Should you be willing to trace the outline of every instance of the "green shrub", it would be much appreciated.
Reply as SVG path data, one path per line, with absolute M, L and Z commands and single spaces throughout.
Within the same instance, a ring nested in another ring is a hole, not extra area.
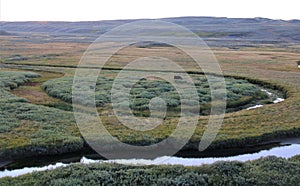
M 129 97 L 130 107 L 137 116 L 139 112 L 143 112 L 140 115 L 149 115 L 149 103 L 152 98 L 159 97 L 165 100 L 168 110 L 179 110 L 181 103 L 179 94 L 173 85 L 166 81 L 157 79 L 158 80 L 148 80 L 144 78 L 132 85 L 129 80 L 125 80 L 119 85 L 115 85 L 120 92 L 114 95 L 115 102 L 121 103 L 125 101 L 122 86 L 126 91 L 130 91 L 130 99 Z M 268 98 L 265 92 L 260 91 L 259 87 L 252 84 L 245 80 L 230 78 L 226 78 L 227 94 L 227 107 L 230 108 L 240 107 L 249 103 Z M 192 107 L 195 100 L 199 100 L 199 104 L 203 105 L 200 113 L 205 115 L 209 114 L 210 110 L 211 95 L 210 88 L 205 76 L 201 75 L 194 75 L 192 77 L 195 82 L 198 98 L 192 97 L 193 94 L 192 90 L 186 89 L 185 94 L 192 96 L 184 98 L 182 103 Z M 50 95 L 61 99 L 70 103 L 72 102 L 72 89 L 73 77 L 64 77 L 62 78 L 55 79 L 48 81 L 42 85 L 43 89 Z M 100 107 L 110 103 L 110 96 L 113 80 L 105 77 L 99 76 L 96 82 L 95 93 L 95 98 L 96 106 Z M 87 102 L 92 100 L 85 99 L 85 91 L 94 87 L 89 84 L 90 80 L 82 78 L 83 82 L 81 87 L 77 87 L 83 92 L 74 96 L 84 105 L 88 105 L 93 104 Z M 225 100 L 224 93 L 221 91 L 215 90 L 216 95 L 214 99 L 221 100 Z M 218 81 L 213 87 L 218 88 Z M 189 110 L 194 110 L 194 108 L 190 108 Z

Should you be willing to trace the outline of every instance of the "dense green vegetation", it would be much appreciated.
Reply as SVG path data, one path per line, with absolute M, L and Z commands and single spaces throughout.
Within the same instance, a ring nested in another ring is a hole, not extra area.
M 209 85 L 207 80 L 204 75 L 194 75 L 193 80 L 198 94 L 198 98 L 190 97 L 192 98 L 180 100 L 180 97 L 177 91 L 172 84 L 164 80 L 154 79 L 142 79 L 130 87 L 129 83 L 122 83 L 123 89 L 130 89 L 130 108 L 134 111 L 136 115 L 149 116 L 149 103 L 152 98 L 159 97 L 165 101 L 169 110 L 179 111 L 181 103 L 185 105 L 193 105 L 193 102 L 199 102 L 201 109 L 201 115 L 209 115 L 211 98 Z M 250 83 L 246 80 L 243 80 L 231 78 L 226 78 L 227 98 L 227 108 L 230 109 L 234 108 L 237 109 L 242 106 L 253 102 L 257 103 L 257 101 L 268 98 L 267 94 L 263 92 L 256 86 Z M 70 103 L 72 102 L 72 91 L 73 77 L 61 77 L 63 78 L 53 79 L 48 81 L 43 84 L 42 87 L 49 95 L 63 100 Z M 112 87 L 113 79 L 101 76 L 97 80 L 95 90 L 95 94 L 96 106 L 103 106 L 108 103 L 110 103 L 111 96 L 110 91 Z M 127 104 L 122 95 L 124 90 L 118 94 L 121 96 L 114 96 L 118 103 L 120 109 Z M 188 82 L 178 78 L 175 83 L 182 84 L 187 84 Z M 88 86 L 92 89 L 94 85 L 88 85 L 88 81 L 83 81 L 87 84 L 80 85 L 84 88 Z M 81 103 L 86 104 L 89 100 L 83 99 Z M 186 94 L 193 95 L 189 92 L 186 92 Z M 123 81 L 129 81 L 128 79 Z
M 0 101 L 1 103 L 16 102 L 26 102 L 26 100 L 22 98 L 19 98 L 9 93 L 10 90 L 16 88 L 21 85 L 29 81 L 29 78 L 34 78 L 39 77 L 39 74 L 34 73 L 30 72 L 24 72 L 6 71 L 0 71 Z
M 29 72 L 7 71 L 0 71 L 0 88 L 1 92 L 0 107 L 1 118 L 0 123 L 0 157 L 7 159 L 14 157 L 14 158 L 22 156 L 30 156 L 38 154 L 54 154 L 72 151 L 77 149 L 77 150 L 82 148 L 83 143 L 75 126 L 75 122 L 72 113 L 65 112 L 61 110 L 56 109 L 43 106 L 30 104 L 26 99 L 17 97 L 10 93 L 8 91 L 21 85 L 29 81 L 29 78 L 36 78 L 40 76 L 39 74 Z
M 14 102 L 25 102 L 28 100 L 21 98 L 19 98 L 15 96 L 8 92 L 8 91 L 17 87 L 23 84 L 28 81 L 29 78 L 34 78 L 39 77 L 39 75 L 34 73 L 27 73 L 17 72 L 19 73 L 13 72 L 0 72 L 0 99 L 1 107 L 7 104 Z M 10 132 L 13 128 L 17 127 L 19 124 L 17 121 L 17 119 L 11 116 L 10 112 L 5 109 L 1 109 L 0 111 L 1 115 L 0 126 L 0 133 Z
M 51 99 L 45 104 L 36 105 L 24 102 L 25 99 L 17 97 L 8 92 L 9 88 L 6 87 L 1 90 L 5 91 L 5 95 L 10 95 L 15 99 L 0 105 L 0 109 L 4 119 L 0 135 L 1 152 L 0 156 L 8 159 L 11 157 L 32 156 L 38 154 L 57 154 L 79 150 L 83 148 L 83 141 L 75 124 L 75 120 L 72 112 L 66 112 L 72 110 L 70 105 L 57 102 L 51 102 Z M 267 85 L 272 88 L 280 88 L 285 91 L 290 98 L 282 104 L 271 105 L 266 105 L 261 109 L 257 109 L 250 111 L 245 111 L 235 112 L 225 115 L 224 123 L 215 140 L 208 149 L 218 149 L 244 146 L 250 144 L 254 144 L 276 138 L 296 136 L 300 134 L 297 116 L 293 111 L 298 108 L 297 105 L 293 104 L 296 99 L 294 90 L 288 87 L 281 86 L 274 84 L 252 79 L 251 81 L 263 85 Z M 111 107 L 105 104 L 98 109 L 104 124 L 109 132 L 123 142 L 136 145 L 154 144 L 168 137 L 175 130 L 178 120 L 176 117 L 168 117 L 164 120 L 164 124 L 150 131 L 142 132 L 132 130 L 123 125 L 114 117 Z M 208 117 L 204 116 L 200 116 L 198 125 L 191 139 L 184 149 L 196 149 L 200 139 L 205 129 Z M 170 94 L 173 87 L 163 81 L 154 80 L 142 80 L 133 87 L 133 90 L 141 89 L 144 90 L 143 96 L 149 96 L 144 86 L 157 85 L 164 85 L 161 87 L 169 87 L 170 91 L 162 92 L 166 94 Z M 106 91 L 110 88 L 110 84 L 112 75 L 99 78 L 96 88 L 96 92 L 103 97 L 108 95 Z M 243 84 L 248 81 L 233 78 L 227 78 L 227 87 L 231 86 L 231 90 L 240 90 L 246 94 L 248 89 L 243 89 Z M 72 80 L 72 77 L 65 77 L 48 81 L 43 87 L 50 83 L 59 90 L 59 86 L 66 91 L 69 86 L 63 86 Z M 11 81 L 9 77 L 13 77 L 12 75 L 18 72 L 14 72 L 10 75 L 6 75 L 6 84 Z M 61 91 L 55 91 L 58 93 L 65 94 L 68 98 L 71 94 Z M 133 97 L 140 94 L 140 92 L 131 91 Z M 288 111 L 285 109 L 287 104 L 292 106 Z M 254 85 L 248 83 L 249 87 L 255 87 L 254 92 L 257 88 Z M 194 77 L 196 83 L 201 76 Z M 57 90 L 48 85 L 49 90 Z M 111 75 L 114 72 L 108 71 L 107 74 Z M 101 104 L 102 105 L 104 99 L 99 99 Z M 265 117 L 257 117 L 263 113 Z M 230 86 L 230 79 L 234 82 Z M 161 89 L 157 88 L 158 92 L 160 93 Z M 48 78 L 42 77 L 43 81 Z M 135 99 L 130 102 L 134 104 Z M 19 98 L 23 102 L 18 102 Z M 33 79 L 34 83 L 38 80 Z M 137 113 L 143 113 L 142 110 Z M 109 98 L 105 100 L 109 102 Z
M 197 167 L 171 166 L 136 166 L 112 164 L 92 164 L 88 165 L 74 164 L 70 166 L 43 172 L 38 172 L 14 178 L 7 177 L 0 179 L 0 185 L 20 185 L 24 186 L 39 185 L 112 185 L 239 185 L 243 186 L 248 185 L 272 185 L 276 186 L 287 185 L 298 185 L 300 180 L 300 157 L 296 156 L 287 160 L 282 158 L 270 157 L 262 158 L 254 161 L 244 162 L 219 162 L 209 165 L 204 165 Z

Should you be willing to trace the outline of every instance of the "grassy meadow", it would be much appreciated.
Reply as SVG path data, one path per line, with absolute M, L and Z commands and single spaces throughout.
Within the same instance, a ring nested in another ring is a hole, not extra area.
M 224 73 L 229 79 L 234 77 L 242 80 L 232 80 L 233 82 L 246 81 L 282 91 L 288 97 L 284 102 L 276 104 L 268 104 L 261 108 L 247 111 L 243 110 L 226 114 L 222 127 L 210 148 L 220 148 L 239 147 L 249 144 L 255 144 L 263 141 L 299 135 L 299 88 L 299 75 L 296 61 L 300 55 L 296 52 L 297 46 L 293 46 L 287 49 L 281 48 L 275 48 L 271 46 L 257 46 L 257 48 L 243 48 L 235 50 L 227 48 L 212 48 L 217 58 Z M 50 66 L 52 71 L 59 68 L 62 74 L 41 71 L 42 77 L 32 80 L 33 84 L 22 86 L 9 92 L 16 96 L 27 99 L 33 106 L 53 111 L 54 113 L 58 112 L 65 117 L 68 116 L 65 122 L 74 127 L 65 127 L 66 133 L 76 134 L 73 138 L 77 138 L 80 136 L 74 122 L 71 111 L 70 83 L 77 64 L 82 53 L 83 48 L 88 46 L 87 44 L 65 43 L 55 44 L 57 43 L 43 44 L 33 44 L 24 42 L 21 46 L 25 47 L 30 46 L 26 52 L 19 50 L 20 56 L 27 55 L 29 59 L 23 60 L 7 60 L 11 55 L 6 51 L 2 63 L 21 69 L 45 69 Z M 154 143 L 166 137 L 171 133 L 176 124 L 177 117 L 170 117 L 165 120 L 166 125 L 159 126 L 157 130 L 141 133 L 136 133 L 121 125 L 114 116 L 111 116 L 111 107 L 108 105 L 98 109 L 110 132 L 125 142 L 133 144 L 145 144 Z M 188 57 L 180 54 L 175 50 L 171 50 L 171 47 L 145 47 L 131 46 L 118 52 L 111 60 L 107 67 L 118 68 L 124 65 L 130 60 L 150 54 L 160 55 L 162 51 L 169 57 L 181 62 L 185 69 L 195 73 L 195 68 L 190 65 Z M 195 149 L 206 127 L 207 117 L 204 115 L 199 117 L 199 123 L 194 135 L 185 148 L 190 149 Z M 98 87 L 103 92 L 98 94 L 103 100 L 99 102 L 99 106 L 109 101 L 104 90 Z M 39 54 L 42 49 L 45 56 L 49 55 L 53 57 L 46 60 L 41 57 L 35 58 L 34 60 L 30 57 Z M 116 71 L 104 70 L 104 76 L 109 79 L 115 76 Z M 145 108 L 146 100 L 142 100 L 142 102 L 131 102 L 136 105 L 136 109 Z M 243 97 L 243 91 L 235 94 L 231 94 L 229 86 L 229 96 L 232 95 L 232 100 L 236 100 L 237 96 Z M 17 38 L 12 39 L 11 36 L 5 38 L 9 44 L 16 41 Z M 13 142 L 19 138 L 11 138 L 9 143 L 18 144 Z M 250 87 L 245 87 L 244 93 L 250 90 L 251 84 Z M 36 128 L 36 125 L 28 124 L 30 128 Z M 18 46 L 14 48 L 15 52 L 19 51 Z M 126 54 L 128 54 L 127 58 L 119 57 Z M 9 149 L 15 146 L 8 145 Z M 257 94 L 254 90 L 253 95 Z M 46 123 L 49 120 L 45 118 Z M 25 144 L 30 146 L 29 142 Z M 61 89 L 63 93 L 59 93 Z M 47 92 L 50 96 L 46 95 Z
M 1 49 L 0 72 L 0 161 L 4 161 L 46 155 L 61 154 L 69 152 L 82 151 L 87 145 L 82 138 L 75 121 L 73 114 L 71 88 L 74 73 L 82 55 L 91 43 L 70 41 L 58 42 L 32 42 L 19 35 L 0 36 Z M 208 149 L 227 149 L 237 147 L 241 148 L 271 141 L 278 141 L 283 138 L 300 136 L 300 70 L 297 66 L 300 59 L 300 45 L 292 44 L 285 46 L 269 44 L 258 44 L 254 47 L 211 47 L 226 78 L 228 104 L 225 118 L 216 138 Z M 224 184 L 241 185 L 262 185 L 271 183 L 275 185 L 299 183 L 299 179 L 293 175 L 299 174 L 299 157 L 287 160 L 271 157 L 244 163 L 232 162 L 221 162 L 216 164 L 197 167 L 158 166 L 137 168 L 132 166 L 112 165 L 94 165 L 84 166 L 74 165 L 56 170 L 27 175 L 16 178 L 8 178 L 0 179 L 0 185 L 22 185 L 43 184 L 60 185 L 64 183 L 80 185 L 102 183 L 120 183 L 137 185 L 156 179 L 158 184 L 189 185 L 188 180 L 206 185 L 220 185 Z M 148 104 L 150 99 L 158 95 L 169 98 L 167 102 L 169 114 L 164 120 L 164 124 L 150 131 L 138 132 L 123 126 L 114 115 L 110 103 L 109 90 L 113 79 L 120 69 L 132 60 L 149 55 L 162 56 L 175 61 L 187 71 L 195 81 L 201 81 L 197 89 L 202 100 L 197 100 L 203 106 L 199 115 L 193 117 L 198 117 L 198 124 L 193 136 L 183 150 L 197 150 L 199 142 L 207 126 L 210 104 L 208 87 L 200 68 L 195 66 L 191 59 L 180 51 L 171 47 L 161 46 L 153 46 L 141 47 L 132 45 L 117 52 L 110 60 L 102 72 L 103 77 L 98 79 L 96 88 L 96 101 L 97 109 L 106 128 L 113 136 L 126 143 L 137 145 L 154 144 L 168 137 L 177 126 L 178 118 L 177 112 L 179 107 L 178 96 L 174 88 L 164 81 L 144 79 L 131 90 L 132 95 L 130 106 L 138 117 L 145 117 L 149 116 Z M 273 90 L 285 98 L 285 101 L 275 104 L 270 103 L 261 87 Z M 235 111 L 236 107 L 246 108 L 249 104 L 255 105 L 255 103 L 264 103 L 263 107 L 251 110 L 239 109 Z M 78 175 L 84 175 L 82 179 L 77 179 Z M 274 176 L 267 177 L 268 173 Z
M 24 97 L 17 97 L 21 90 L 17 87 L 24 85 L 22 88 L 22 92 L 28 93 L 28 90 L 25 85 L 31 84 L 32 85 L 34 81 L 45 81 L 44 77 L 48 75 L 44 72 L 40 74 L 35 72 L 21 71 L 7 71 L 1 70 L 0 73 L 1 97 L 1 117 L 0 138 L 1 150 L 0 157 L 5 160 L 29 156 L 31 156 L 62 153 L 81 149 L 83 145 L 83 142 L 78 132 L 72 113 L 42 105 L 38 103 L 42 97 L 36 93 L 40 91 L 32 91 Z M 15 96 L 10 90 L 20 91 Z M 45 97 L 43 101 L 47 100 Z M 51 105 L 53 103 L 51 99 Z

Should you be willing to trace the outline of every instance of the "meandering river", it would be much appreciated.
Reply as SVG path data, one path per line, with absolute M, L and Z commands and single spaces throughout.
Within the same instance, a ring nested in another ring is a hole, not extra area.
M 116 163 L 136 165 L 173 165 L 194 166 L 198 166 L 204 164 L 210 164 L 214 163 L 218 161 L 243 161 L 241 162 L 263 158 L 261 157 L 273 156 L 285 158 L 289 158 L 300 154 L 300 147 L 299 138 L 295 138 L 294 141 L 292 140 L 279 144 L 282 146 L 275 147 L 268 150 L 262 150 L 256 153 L 250 153 L 233 156 L 225 157 L 217 157 L 195 158 L 184 158 L 172 156 L 170 157 L 166 156 L 157 158 L 153 160 L 141 159 L 128 159 L 106 160 L 96 160 L 85 158 L 87 157 L 82 157 L 80 161 L 75 163 L 81 164 L 100 163 Z M 27 167 L 19 169 L 12 170 L 8 170 L 0 171 L 0 178 L 8 176 L 14 177 L 30 173 L 37 171 L 42 171 L 55 169 L 61 167 L 65 167 L 70 165 L 74 163 L 64 163 L 58 162 L 58 163 L 45 166 L 41 167 Z
M 102 163 L 120 163 L 124 164 L 145 165 L 173 165 L 194 166 L 198 166 L 204 164 L 209 164 L 214 163 L 218 161 L 246 161 L 253 160 L 268 156 L 273 156 L 285 158 L 289 158 L 300 154 L 300 138 L 296 138 L 293 140 L 285 141 L 270 149 L 266 150 L 261 150 L 257 152 L 253 153 L 246 153 L 232 156 L 222 157 L 210 157 L 196 158 L 178 157 L 172 156 L 170 157 L 166 156 L 157 158 L 153 160 L 141 159 L 130 159 L 108 160 L 100 160 L 90 159 L 83 156 L 78 162 L 66 163 L 59 162 L 45 166 L 37 167 L 26 167 L 18 169 L 10 170 L 6 170 L 0 171 L 0 178 L 8 176 L 14 177 L 30 173 L 37 171 L 42 171 L 55 169 L 55 168 L 68 166 L 75 163 L 79 164 Z M 261 90 L 274 98 L 273 103 L 278 103 L 284 101 L 284 99 L 279 97 L 275 94 L 268 91 L 264 89 Z M 248 110 L 258 108 L 264 106 L 260 104 L 245 108 Z

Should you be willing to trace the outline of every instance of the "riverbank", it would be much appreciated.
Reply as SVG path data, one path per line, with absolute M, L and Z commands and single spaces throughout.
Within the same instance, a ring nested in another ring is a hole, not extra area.
M 0 185 L 22 185 L 29 186 L 33 184 L 40 185 L 59 185 L 63 184 L 78 185 L 118 185 L 122 184 L 127 185 L 191 185 L 273 185 L 297 185 L 299 182 L 299 173 L 300 160 L 299 156 L 286 159 L 272 156 L 244 162 L 228 161 L 217 162 L 208 165 L 194 166 L 168 165 L 142 165 L 138 166 L 128 165 L 122 165 L 114 163 L 95 163 L 83 158 L 81 164 L 72 164 L 68 166 L 61 164 L 52 165 L 45 168 L 40 168 L 40 170 L 47 169 L 51 169 L 47 171 L 34 172 L 30 174 L 23 175 L 16 177 L 10 177 L 0 178 Z
M 24 172 L 23 169 L 28 170 L 35 170 L 35 167 L 43 168 L 37 170 L 45 170 L 49 165 L 52 169 L 54 165 L 58 164 L 64 166 L 74 163 L 78 162 L 105 163 L 113 163 L 111 162 L 130 164 L 131 161 L 133 164 L 146 162 L 148 164 L 154 164 L 158 161 L 169 160 L 161 163 L 164 164 L 175 164 L 177 163 L 181 165 L 191 165 L 191 163 L 187 164 L 183 162 L 194 162 L 194 165 L 198 165 L 208 163 L 213 163 L 217 161 L 244 161 L 257 159 L 262 157 L 271 156 L 275 156 L 279 157 L 288 158 L 300 154 L 300 138 L 286 138 L 284 139 L 280 139 L 267 141 L 262 143 L 250 146 L 246 146 L 242 148 L 225 149 L 215 150 L 206 150 L 202 152 L 196 151 L 180 151 L 172 157 L 159 157 L 155 160 L 139 160 L 135 159 L 129 160 L 106 160 L 98 154 L 91 150 L 80 151 L 72 153 L 68 153 L 60 155 L 44 156 L 39 156 L 39 158 L 34 157 L 30 158 L 17 159 L 8 161 L 0 162 L 0 170 L 2 173 L 6 170 L 23 170 L 19 172 Z M 27 169 L 27 167 L 34 167 L 31 169 Z M 180 163 L 182 159 L 182 163 Z M 1 178 L 1 172 L 0 173 Z

